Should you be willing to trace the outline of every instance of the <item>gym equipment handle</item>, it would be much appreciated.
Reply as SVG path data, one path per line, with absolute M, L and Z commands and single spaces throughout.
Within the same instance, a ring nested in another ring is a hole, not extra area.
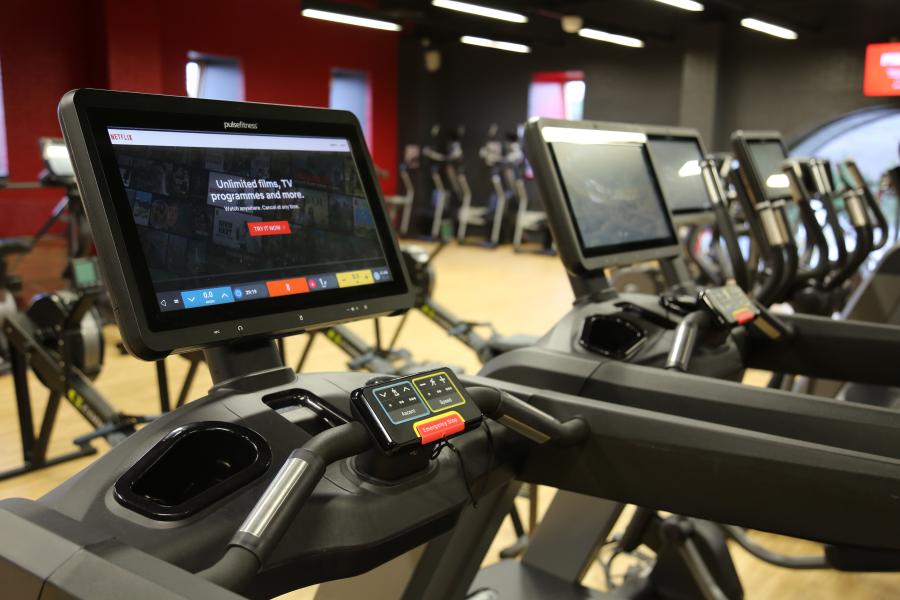
M 887 219 L 880 205 L 872 193 L 855 160 L 851 159 L 846 159 L 842 164 L 852 180 L 851 184 L 862 196 L 875 218 L 880 235 L 877 243 L 873 242 L 873 246 L 872 250 L 877 250 L 883 248 L 886 244 L 888 240 L 890 231 Z
M 587 423 L 582 417 L 575 417 L 566 421 L 562 421 L 506 392 L 490 387 L 475 386 L 467 388 L 468 393 L 484 414 L 536 443 L 550 443 L 560 446 L 572 446 L 582 443 L 588 438 L 590 431 Z
M 710 321 L 710 314 L 704 310 L 692 312 L 685 316 L 679 324 L 675 332 L 675 337 L 664 368 L 683 372 L 687 371 L 701 329 L 707 327 Z
M 197 574 L 202 577 L 227 589 L 238 592 L 246 586 L 272 553 L 323 476 L 328 465 L 339 460 L 362 453 L 371 447 L 371 439 L 364 425 L 357 422 L 350 422 L 322 432 L 291 453 L 231 540 L 224 556 L 217 563 Z

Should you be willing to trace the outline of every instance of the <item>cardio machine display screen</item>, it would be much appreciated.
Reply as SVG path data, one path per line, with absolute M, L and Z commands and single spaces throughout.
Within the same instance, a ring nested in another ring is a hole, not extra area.
M 751 140 L 747 142 L 751 159 L 760 178 L 768 200 L 775 200 L 790 197 L 789 179 L 781 168 L 781 164 L 787 157 L 781 143 L 775 140 L 757 141 Z
M 108 127 L 107 131 L 139 243 L 143 253 L 162 322 L 184 312 L 198 317 L 215 307 L 238 316 L 263 310 L 263 300 L 282 306 L 325 304 L 348 296 L 348 288 L 385 286 L 394 279 L 373 215 L 373 207 L 364 189 L 348 138 L 332 137 L 223 133 Z
M 556 167 L 575 224 L 582 250 L 586 256 L 610 255 L 633 250 L 673 245 L 677 243 L 672 226 L 650 163 L 645 144 L 609 143 L 578 143 L 552 142 L 551 147 Z
M 648 142 L 659 184 L 669 209 L 674 213 L 697 212 L 711 210 L 709 197 L 703 182 L 700 165 L 703 155 L 697 139 L 650 138 Z

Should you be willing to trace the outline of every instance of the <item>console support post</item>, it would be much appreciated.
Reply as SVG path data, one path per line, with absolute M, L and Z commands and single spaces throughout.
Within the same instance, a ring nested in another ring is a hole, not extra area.
M 275 341 L 271 339 L 264 339 L 236 343 L 204 349 L 204 354 L 214 385 L 218 385 L 224 382 L 264 371 L 278 369 L 284 366 L 278 347 Z
M 598 301 L 616 296 L 617 292 L 609 286 L 609 282 L 604 275 L 592 276 L 578 276 L 569 274 L 569 280 L 576 299 L 574 303 L 579 304 Z

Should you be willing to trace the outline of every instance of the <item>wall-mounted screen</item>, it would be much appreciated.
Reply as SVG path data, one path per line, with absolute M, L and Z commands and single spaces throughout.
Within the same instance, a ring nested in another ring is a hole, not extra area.
M 867 48 L 864 77 L 864 96 L 900 96 L 900 42 L 893 43 L 870 44 Z

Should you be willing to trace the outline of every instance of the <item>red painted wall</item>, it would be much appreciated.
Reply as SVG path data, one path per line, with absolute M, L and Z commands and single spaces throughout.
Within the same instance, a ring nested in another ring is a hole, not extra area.
M 85 86 L 184 95 L 184 68 L 188 50 L 237 57 L 243 66 L 246 100 L 317 106 L 327 106 L 331 68 L 340 67 L 369 72 L 372 93 L 373 160 L 393 172 L 390 180 L 383 182 L 387 192 L 393 191 L 397 141 L 397 35 L 301 18 L 297 0 L 159 0 L 152 2 L 134 0 L 5 0 L 0 7 L 0 51 L 11 181 L 34 180 L 41 168 L 36 138 L 47 135 L 60 136 L 55 112 L 60 97 L 71 88 Z M 29 235 L 43 222 L 61 192 L 57 190 L 13 191 L 0 189 L 0 235 Z
M 386 190 L 394 190 L 393 172 L 396 166 L 398 34 L 307 19 L 301 16 L 298 3 L 292 0 L 254 0 L 251 12 L 247 0 L 161 0 L 163 53 L 163 90 L 167 93 L 183 93 L 185 56 L 189 50 L 236 57 L 242 62 L 247 100 L 327 107 L 331 69 L 337 67 L 368 72 L 372 91 L 372 130 L 374 145 L 371 149 L 375 163 L 392 171 L 392 179 L 384 182 Z
M 60 136 L 56 107 L 60 97 L 72 87 L 88 85 L 102 85 L 105 80 L 102 57 L 97 59 L 101 40 L 91 34 L 87 21 L 93 2 L 66 2 L 55 0 L 5 0 L 0 6 L 0 60 L 5 111 L 10 181 L 34 181 L 42 168 L 37 139 L 42 136 Z M 52 207 L 62 194 L 60 189 L 17 190 L 0 190 L 0 235 L 19 235 L 32 233 L 47 217 Z

